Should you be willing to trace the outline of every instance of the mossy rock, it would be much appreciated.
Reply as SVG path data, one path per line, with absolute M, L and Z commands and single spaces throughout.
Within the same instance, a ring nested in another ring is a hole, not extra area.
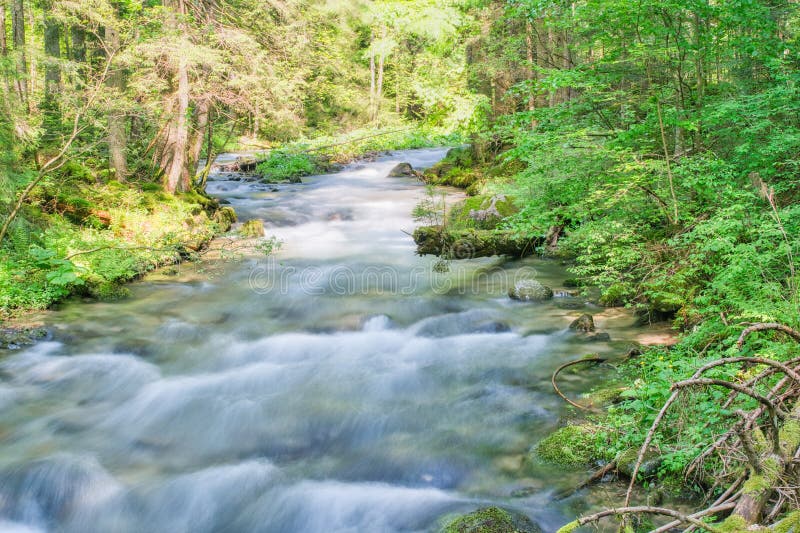
M 256 238 L 265 236 L 265 231 L 263 221 L 259 219 L 253 219 L 245 222 L 242 225 L 239 229 L 239 233 L 242 237 L 249 238 Z
M 217 210 L 214 214 L 213 220 L 218 224 L 221 232 L 229 231 L 233 223 L 237 222 L 237 216 L 234 209 L 228 205 Z
M 551 288 L 544 285 L 536 280 L 528 279 L 518 281 L 509 289 L 508 294 L 511 299 L 522 301 L 528 301 L 539 302 L 551 300 L 553 297 L 553 292 Z
M 560 428 L 539 442 L 534 449 L 536 455 L 541 459 L 550 463 L 567 466 L 585 466 L 591 464 L 596 458 L 595 436 L 596 427 L 586 424 L 580 425 L 568 425 Z
M 649 479 L 655 477 L 661 464 L 662 460 L 660 455 L 657 450 L 651 448 L 646 451 L 642 463 L 638 472 L 639 479 Z M 630 448 L 618 454 L 616 459 L 618 471 L 628 477 L 632 477 L 634 468 L 637 461 L 640 448 Z
M 441 529 L 439 533 L 540 533 L 541 529 L 526 516 L 521 513 L 492 506 L 480 509 L 453 519 Z
M 579 332 L 588 333 L 596 331 L 595 324 L 592 315 L 588 314 L 583 314 L 569 325 L 569 329 L 574 330 Z
M 399 163 L 389 171 L 388 177 L 414 177 L 416 174 L 411 164 L 407 163 Z
M 104 280 L 96 283 L 88 284 L 87 289 L 90 296 L 98 300 L 105 301 L 110 301 L 123 299 L 129 297 L 131 293 L 130 289 L 122 284 Z
M 46 329 L 37 327 L 29 328 L 4 328 L 0 329 L 0 349 L 17 349 L 23 346 L 32 344 L 46 337 L 48 333 Z

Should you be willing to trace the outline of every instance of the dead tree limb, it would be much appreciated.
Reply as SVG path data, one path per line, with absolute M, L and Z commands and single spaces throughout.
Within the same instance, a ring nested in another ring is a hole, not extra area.
M 555 391 L 564 401 L 577 408 L 584 410 L 590 410 L 592 407 L 579 404 L 569 399 L 566 395 L 562 393 L 557 384 L 556 379 L 560 372 L 571 366 L 586 362 L 601 363 L 606 361 L 606 359 L 595 357 L 589 357 L 591 358 L 586 358 L 570 361 L 559 366 L 554 372 L 551 377 L 551 382 Z

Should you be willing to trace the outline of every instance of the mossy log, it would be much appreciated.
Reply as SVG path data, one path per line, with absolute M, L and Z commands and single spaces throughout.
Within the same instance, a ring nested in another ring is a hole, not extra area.
M 419 255 L 434 255 L 443 257 L 447 259 L 464 259 L 502 255 L 517 257 L 524 257 L 534 253 L 541 240 L 521 237 L 509 231 L 471 229 L 465 230 L 449 230 L 441 226 L 424 226 L 416 229 L 413 234 Z

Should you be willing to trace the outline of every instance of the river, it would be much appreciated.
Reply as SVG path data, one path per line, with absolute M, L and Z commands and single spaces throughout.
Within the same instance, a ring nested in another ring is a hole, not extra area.
M 132 297 L 116 302 L 68 303 L 45 317 L 53 338 L 7 356 L 0 364 L 0 532 L 172 532 L 395 532 L 435 530 L 442 516 L 494 503 L 524 512 L 548 532 L 596 504 L 612 501 L 614 489 L 585 492 L 564 501 L 553 501 L 555 491 L 576 484 L 584 475 L 530 460 L 529 447 L 557 426 L 569 410 L 550 388 L 549 375 L 558 364 L 589 352 L 618 354 L 626 342 L 642 337 L 626 312 L 555 300 L 541 305 L 513 302 L 506 295 L 509 284 L 523 276 L 560 288 L 567 273 L 555 262 L 536 259 L 503 262 L 496 258 L 453 261 L 448 272 L 435 272 L 436 259 L 414 254 L 412 209 L 426 194 L 416 179 L 386 177 L 393 165 L 404 160 L 420 169 L 442 158 L 443 148 L 403 152 L 350 166 L 338 174 L 305 178 L 303 184 L 270 186 L 212 176 L 209 192 L 232 203 L 242 219 L 258 217 L 283 246 L 269 258 L 224 248 L 217 259 L 182 265 L 177 272 L 160 272 L 132 285 Z M 581 312 L 591 312 L 613 341 L 588 345 L 577 342 L 566 327 Z M 564 375 L 564 390 L 576 396 L 613 375 L 607 367 Z

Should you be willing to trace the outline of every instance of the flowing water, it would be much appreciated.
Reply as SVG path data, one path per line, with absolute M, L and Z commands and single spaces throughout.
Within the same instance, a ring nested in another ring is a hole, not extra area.
M 220 247 L 219 259 L 181 266 L 178 275 L 158 274 L 132 286 L 133 297 L 118 302 L 72 303 L 46 316 L 53 338 L 0 359 L 0 531 L 106 532 L 389 532 L 433 530 L 443 516 L 493 503 L 525 512 L 548 531 L 604 498 L 603 492 L 585 493 L 557 503 L 552 495 L 586 475 L 540 464 L 527 456 L 531 445 L 556 426 L 567 410 L 550 388 L 549 375 L 559 363 L 587 352 L 615 353 L 642 331 L 631 329 L 631 316 L 610 310 L 598 315 L 598 323 L 615 341 L 588 346 L 575 341 L 565 327 L 582 312 L 602 312 L 583 302 L 557 300 L 541 305 L 513 302 L 505 296 L 510 282 L 531 276 L 558 288 L 567 274 L 555 263 L 533 259 L 505 263 L 496 258 L 453 261 L 449 272 L 434 272 L 435 258 L 414 255 L 412 209 L 426 194 L 414 179 L 384 177 L 395 163 L 406 160 L 419 169 L 442 158 L 445 150 L 419 150 L 349 166 L 341 173 L 304 179 L 305 184 L 270 186 L 213 175 L 208 191 L 231 202 L 242 219 L 259 218 L 284 245 L 271 258 L 238 252 L 234 242 Z M 563 376 L 564 388 L 575 396 L 609 377 L 611 371 L 601 368 Z

